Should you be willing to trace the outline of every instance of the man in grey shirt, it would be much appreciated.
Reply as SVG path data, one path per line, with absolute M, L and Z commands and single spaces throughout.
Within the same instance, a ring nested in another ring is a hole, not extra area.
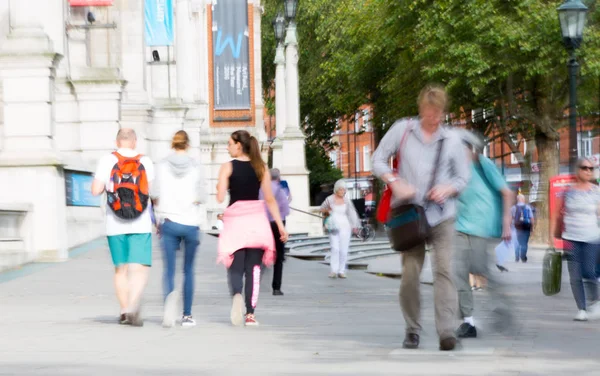
M 431 227 L 430 242 L 433 247 L 432 256 L 434 264 L 434 296 L 436 325 L 441 350 L 453 350 L 457 342 L 454 331 L 457 306 L 457 292 L 452 280 L 451 263 L 454 240 L 454 221 L 456 214 L 456 198 L 465 188 L 470 177 L 470 164 L 459 136 L 456 132 L 441 126 L 447 103 L 447 96 L 443 88 L 428 85 L 421 92 L 418 99 L 419 111 L 419 118 L 398 120 L 388 131 L 380 143 L 372 158 L 373 173 L 389 185 L 393 193 L 392 206 L 405 203 L 413 203 L 424 207 L 428 223 Z M 425 244 L 402 253 L 402 276 L 400 292 L 400 301 L 406 324 L 406 336 L 403 344 L 404 348 L 415 348 L 419 346 L 421 326 L 420 319 L 420 277 L 425 255 Z M 437 173 L 433 188 L 429 189 L 439 143 L 443 141 Z M 390 157 L 399 158 L 397 173 L 390 168 Z

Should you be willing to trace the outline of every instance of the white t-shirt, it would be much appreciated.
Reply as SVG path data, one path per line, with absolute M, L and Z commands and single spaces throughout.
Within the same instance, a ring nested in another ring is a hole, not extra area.
M 125 220 L 117 217 L 108 205 L 106 209 L 106 222 L 107 236 L 129 234 L 152 233 L 152 222 L 149 208 L 150 204 L 147 209 L 143 212 L 141 216 L 132 220 Z M 111 177 L 111 172 L 114 166 L 118 161 L 117 157 L 112 154 L 102 157 L 99 161 L 94 178 L 103 182 L 107 191 L 112 188 L 110 183 Z M 149 185 L 149 187 L 154 179 L 154 166 L 149 158 L 145 156 L 141 158 L 141 162 L 145 169 Z M 134 157 L 139 154 L 135 150 L 129 149 L 118 149 L 117 152 L 126 157 Z

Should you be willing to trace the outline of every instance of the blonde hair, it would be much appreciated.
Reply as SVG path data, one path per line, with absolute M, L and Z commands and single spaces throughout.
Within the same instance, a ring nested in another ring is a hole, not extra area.
M 431 84 L 424 87 L 419 94 L 417 102 L 419 106 L 423 105 L 427 105 L 435 107 L 445 111 L 447 107 L 448 103 L 448 97 L 446 92 L 443 86 L 439 85 L 435 85 Z
M 188 134 L 183 130 L 179 130 L 181 131 L 176 132 L 172 139 L 172 143 L 171 145 L 172 149 L 177 150 L 187 150 L 189 146 L 189 142 L 190 142 Z

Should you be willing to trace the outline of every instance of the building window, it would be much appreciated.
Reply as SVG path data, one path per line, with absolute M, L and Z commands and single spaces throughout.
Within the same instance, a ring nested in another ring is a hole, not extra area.
M 360 114 L 361 113 L 357 112 L 355 114 L 355 127 L 354 132 L 356 133 L 360 132 L 361 129 L 360 124 Z
M 336 123 L 335 130 L 335 134 L 340 134 L 340 120 L 338 117 L 335 122 Z
M 367 146 L 363 146 L 363 171 L 369 172 L 371 171 L 370 156 L 370 146 L 366 145 Z
M 592 141 L 591 132 L 587 131 L 585 132 L 579 132 L 577 136 L 578 148 L 578 157 L 588 157 L 592 156 Z
M 366 110 L 363 110 L 363 127 L 367 133 L 372 131 L 370 121 L 370 116 L 369 109 L 364 109 Z
M 356 148 L 355 153 L 356 151 L 355 158 L 355 172 L 360 172 L 360 149 L 358 148 Z
M 336 169 L 338 167 L 337 160 L 337 151 L 330 151 L 329 153 L 329 157 L 334 167 L 335 165 Z

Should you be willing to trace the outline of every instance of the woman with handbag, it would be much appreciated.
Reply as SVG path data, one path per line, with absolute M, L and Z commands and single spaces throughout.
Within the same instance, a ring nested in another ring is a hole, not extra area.
M 565 191 L 563 197 L 558 199 L 558 207 L 562 208 L 559 215 L 562 219 L 555 217 L 551 219 L 551 238 L 549 243 L 552 248 L 555 236 L 563 239 L 570 279 L 571 288 L 578 310 L 574 320 L 581 321 L 600 319 L 600 304 L 598 292 L 598 283 L 595 270 L 600 248 L 600 229 L 598 225 L 598 217 L 600 213 L 600 189 L 592 183 L 594 165 L 593 160 L 586 158 L 580 158 L 577 164 L 576 182 Z
M 351 235 L 354 230 L 355 233 L 360 226 L 360 220 L 357 212 L 351 200 L 346 197 L 346 191 L 344 179 L 339 179 L 334 186 L 334 193 L 326 198 L 321 207 L 321 212 L 328 215 L 325 226 L 326 230 L 329 234 L 331 248 L 330 267 L 329 278 L 347 278 L 345 273 Z

